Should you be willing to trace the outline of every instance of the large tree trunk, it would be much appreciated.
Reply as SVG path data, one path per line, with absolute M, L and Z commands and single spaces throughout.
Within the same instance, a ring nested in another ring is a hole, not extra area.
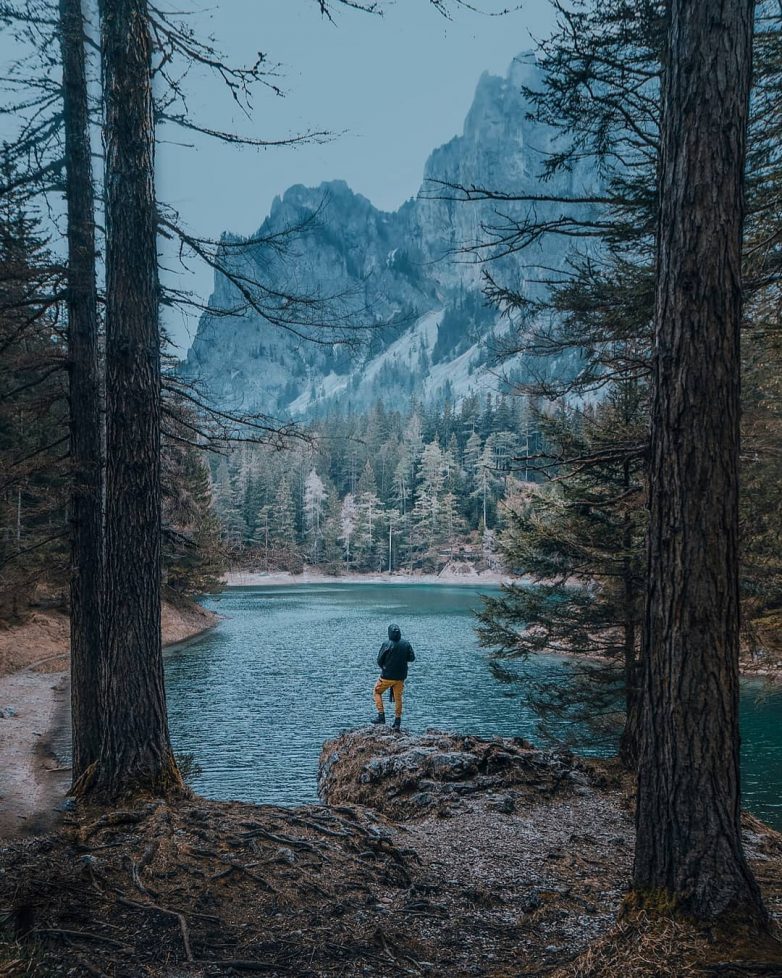
M 765 920 L 760 894 L 741 849 L 738 704 L 738 647 L 739 625 L 738 558 L 739 340 L 741 313 L 741 243 L 743 212 L 743 184 L 754 0 L 673 0 L 663 98 L 656 312 L 655 387 L 652 413 L 648 599 L 644 627 L 644 680 L 634 882 L 638 896 L 651 904 L 670 901 L 682 911 L 703 920 L 735 916 L 757 923 Z
M 105 123 L 106 269 L 107 457 L 106 479 L 105 720 L 99 763 L 85 790 L 110 801 L 141 792 L 164 794 L 183 789 L 169 741 L 162 657 L 160 611 L 161 543 L 160 373 L 159 301 L 154 180 L 154 132 L 151 81 L 151 49 L 146 0 L 102 0 L 100 5 Z
M 60 37 L 63 71 L 63 107 L 65 138 L 65 162 L 68 223 L 68 324 L 70 447 L 73 485 L 70 508 L 71 536 L 70 630 L 71 646 L 71 685 L 74 783 L 97 759 L 100 746 L 100 663 L 102 647 L 101 615 L 103 551 L 100 388 L 99 380 L 94 207 L 83 22 L 81 0 L 60 0 Z

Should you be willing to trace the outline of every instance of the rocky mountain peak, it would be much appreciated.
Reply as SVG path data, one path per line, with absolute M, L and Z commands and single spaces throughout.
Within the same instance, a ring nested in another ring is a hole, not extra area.
M 183 372 L 200 381 L 215 401 L 280 415 L 313 414 L 340 400 L 359 407 L 380 398 L 394 404 L 416 392 L 421 398 L 457 397 L 497 386 L 489 364 L 496 330 L 508 327 L 484 305 L 480 296 L 482 265 L 466 248 L 486 238 L 484 226 L 495 218 L 493 204 L 455 202 L 444 184 L 487 187 L 526 194 L 540 191 L 539 174 L 544 155 L 556 147 L 557 135 L 529 118 L 530 106 L 522 89 L 537 87 L 541 77 L 533 54 L 527 52 L 514 59 L 505 77 L 484 73 L 480 79 L 461 134 L 433 151 L 425 165 L 420 194 L 392 213 L 381 211 L 342 180 L 327 181 L 314 188 L 296 184 L 275 200 L 253 240 L 269 239 L 289 227 L 300 229 L 276 249 L 257 244 L 228 251 L 224 260 L 275 293 L 293 293 L 310 297 L 339 296 L 338 315 L 353 324 L 375 326 L 359 355 L 337 347 L 311 347 L 272 324 L 262 310 L 249 308 L 227 276 L 217 274 L 210 306 L 214 311 L 238 310 L 228 316 L 207 312 L 202 318 Z M 493 273 L 510 280 L 515 288 L 535 290 L 533 265 L 556 266 L 563 258 L 549 241 L 493 265 Z M 570 192 L 590 179 L 589 174 L 572 173 L 546 183 L 546 192 Z

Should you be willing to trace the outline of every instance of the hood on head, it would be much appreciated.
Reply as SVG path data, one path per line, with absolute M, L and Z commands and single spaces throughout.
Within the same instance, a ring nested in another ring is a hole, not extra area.
M 401 636 L 401 630 L 398 625 L 394 624 L 390 624 L 388 628 L 388 634 L 389 640 L 395 642 L 400 640 Z

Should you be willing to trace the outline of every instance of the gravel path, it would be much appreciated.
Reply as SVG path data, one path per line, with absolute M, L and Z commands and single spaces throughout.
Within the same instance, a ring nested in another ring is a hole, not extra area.
M 55 755 L 53 739 L 67 723 L 68 699 L 68 673 L 40 673 L 24 670 L 9 676 L 0 677 L 0 759 L 3 775 L 0 787 L 0 836 L 6 837 L 21 834 L 39 834 L 51 828 L 56 819 L 58 806 L 62 803 L 70 782 L 70 769 L 59 770 L 62 766 Z

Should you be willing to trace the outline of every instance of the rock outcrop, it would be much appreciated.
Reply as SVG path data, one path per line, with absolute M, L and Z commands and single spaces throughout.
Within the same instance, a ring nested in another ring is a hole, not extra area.
M 416 736 L 396 735 L 389 731 L 370 730 L 347 733 L 326 743 L 321 754 L 319 777 L 319 795 L 326 804 L 357 804 L 370 807 L 392 818 L 409 819 L 437 815 L 446 817 L 474 807 L 509 814 L 545 799 L 570 793 L 589 793 L 606 785 L 605 773 L 567 751 L 542 751 L 520 738 L 482 738 L 434 732 Z

